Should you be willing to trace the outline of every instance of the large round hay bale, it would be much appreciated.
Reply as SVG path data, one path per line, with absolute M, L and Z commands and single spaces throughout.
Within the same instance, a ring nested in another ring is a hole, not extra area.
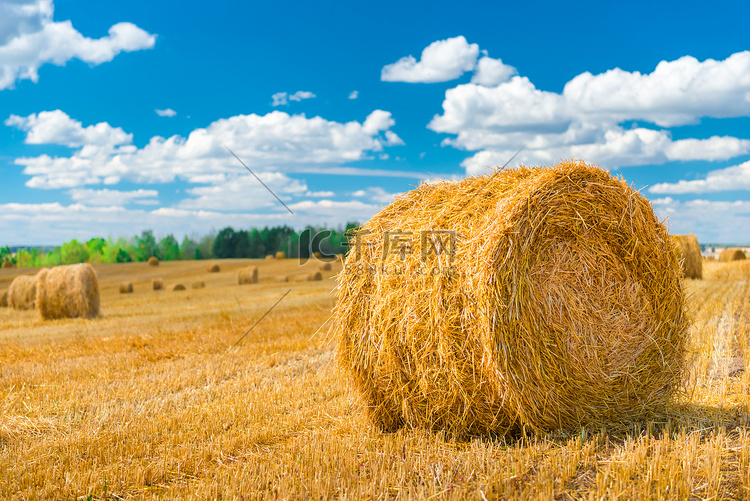
M 275 253 L 275 259 L 285 259 L 287 258 L 286 253 L 282 251 L 279 251 Z
M 44 319 L 73 318 L 79 317 L 88 318 L 98 317 L 100 310 L 100 295 L 97 275 L 93 267 L 87 263 L 55 267 L 50 269 L 43 269 L 37 274 L 36 308 L 40 315 Z
M 156 278 L 152 279 L 152 290 L 156 291 L 161 290 L 164 288 L 163 279 L 161 278 Z
M 266 255 L 265 258 L 267 260 L 271 260 L 275 259 L 275 256 L 270 254 L 268 255 Z
M 679 260 L 681 264 L 683 272 L 683 277 L 694 279 L 702 279 L 702 263 L 703 259 L 697 238 L 693 233 L 685 235 L 671 235 L 676 248 Z
M 167 286 L 166 290 L 170 292 L 181 291 L 185 291 L 186 287 L 182 284 L 176 283 L 178 284 L 171 284 Z
M 211 273 L 216 273 L 220 272 L 220 267 L 218 264 L 214 264 L 210 266 L 209 265 L 208 272 Z
M 320 265 L 319 268 L 322 271 L 330 271 L 332 268 L 332 266 L 330 262 L 325 262 Z
M 191 288 L 194 289 L 198 289 L 205 288 L 205 283 L 202 281 L 195 281 L 191 283 Z
M 743 250 L 734 248 L 728 248 L 723 250 L 722 250 L 719 256 L 719 262 L 728 262 L 747 259 Z
M 14 268 L 14 263 L 10 261 L 3 261 L 1 267 L 4 268 Z
M 36 276 L 23 275 L 15 277 L 8 290 L 8 306 L 17 310 L 28 310 L 34 308 L 36 299 Z
M 237 283 L 240 285 L 249 284 L 253 284 L 258 282 L 258 270 L 257 266 L 248 266 L 250 267 L 240 268 L 237 272 Z
M 8 307 L 8 292 L 3 290 L 1 294 L 0 292 L 0 307 Z
M 127 282 L 122 282 L 118 284 L 119 293 L 122 294 L 133 293 L 134 288 L 132 282 L 129 282 L 125 281 Z
M 160 263 L 158 258 L 154 256 L 150 256 L 152 257 L 149 257 L 147 262 L 149 266 L 158 266 L 159 264 Z
M 374 423 L 390 431 L 404 425 L 464 434 L 577 427 L 586 423 L 627 421 L 644 417 L 670 400 L 681 381 L 687 335 L 681 272 L 670 237 L 645 198 L 604 170 L 568 160 L 552 168 L 520 168 L 454 182 L 444 181 L 420 185 L 377 213 L 360 231 L 361 244 L 349 253 L 345 270 L 339 275 L 333 325 L 340 365 L 351 374 Z

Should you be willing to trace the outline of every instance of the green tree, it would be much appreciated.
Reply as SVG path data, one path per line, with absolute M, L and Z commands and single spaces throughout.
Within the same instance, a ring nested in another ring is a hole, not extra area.
M 120 263 L 132 262 L 133 260 L 132 256 L 128 253 L 125 249 L 119 248 L 115 257 L 115 262 Z
M 159 252 L 158 246 L 152 230 L 144 230 L 140 236 L 134 237 L 135 243 L 135 261 L 147 261 L 149 257 L 155 256 L 160 259 L 163 259 Z
M 86 242 L 85 246 L 88 251 L 90 255 L 91 262 L 95 263 L 99 263 L 104 261 L 103 254 L 104 256 L 104 249 L 107 243 L 106 239 L 100 238 L 93 238 Z
M 214 240 L 215 237 L 212 235 L 205 235 L 200 241 L 198 247 L 196 251 L 196 259 L 210 259 L 214 256 L 213 252 Z
M 161 240 L 158 245 L 158 250 L 162 260 L 171 261 L 180 259 L 180 248 L 179 244 L 174 236 L 171 234 Z
M 82 263 L 88 261 L 90 254 L 84 245 L 75 239 L 74 239 L 69 242 L 63 244 L 61 248 L 61 260 L 62 264 L 73 264 Z
M 0 247 L 0 263 L 8 261 L 14 263 L 15 265 L 15 260 L 8 246 L 4 246 L 6 247 Z
M 212 252 L 215 257 L 220 258 L 228 258 L 235 257 L 235 252 L 237 240 L 236 234 L 233 228 L 227 226 L 218 233 L 213 243 Z
M 186 235 L 183 240 L 180 246 L 180 259 L 185 260 L 189 260 L 196 259 L 196 253 L 198 249 L 198 244 L 193 240 Z

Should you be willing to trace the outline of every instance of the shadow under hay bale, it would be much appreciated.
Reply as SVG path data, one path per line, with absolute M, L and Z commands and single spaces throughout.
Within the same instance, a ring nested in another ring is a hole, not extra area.
M 11 284 L 8 291 L 8 306 L 17 310 L 27 310 L 35 308 L 36 294 L 36 276 L 22 275 L 15 278 Z
M 718 261 L 721 262 L 728 262 L 747 259 L 745 253 L 740 249 L 729 248 L 721 251 Z
M 687 327 L 678 259 L 665 226 L 658 221 L 649 202 L 625 183 L 601 169 L 566 160 L 553 168 L 517 168 L 455 182 L 431 182 L 399 197 L 369 220 L 359 234 L 363 245 L 348 255 L 345 270 L 339 274 L 333 325 L 339 363 L 352 376 L 373 422 L 386 431 L 404 426 L 441 430 L 457 435 L 579 427 L 585 423 L 626 422 L 642 418 L 666 406 L 682 381 Z M 397 247 L 384 254 L 384 236 L 396 231 L 414 236 L 405 252 Z
M 89 318 L 97 317 L 100 312 L 100 297 L 98 280 L 95 270 L 89 263 L 60 266 L 49 269 L 42 269 L 37 276 L 36 308 L 40 315 L 44 319 L 74 318 L 78 317 Z
M 185 291 L 186 287 L 182 284 L 177 283 L 179 284 L 171 284 L 167 286 L 166 290 L 169 292 L 181 291 Z
M 238 285 L 253 284 L 258 282 L 258 270 L 257 266 L 248 266 L 250 267 L 240 268 L 237 272 L 237 281 Z
M 8 292 L 3 290 L 1 294 L 0 292 L 0 307 L 8 307 Z
M 124 294 L 133 293 L 134 290 L 133 285 L 131 282 L 121 282 L 118 287 L 119 291 L 120 294 Z
M 330 262 L 325 262 L 320 265 L 319 268 L 322 271 L 330 271 L 332 268 L 332 266 Z
M 286 253 L 282 251 L 279 251 L 275 253 L 275 259 L 285 259 L 287 258 Z
M 282 276 L 276 276 L 275 279 L 276 282 L 289 282 L 289 277 L 285 275 L 280 275 Z
M 672 235 L 673 240 L 683 272 L 683 277 L 694 279 L 701 279 L 703 275 L 702 271 L 703 261 L 698 240 L 694 234 L 689 234 L 685 235 Z
M 202 281 L 196 281 L 191 284 L 191 288 L 194 289 L 198 289 L 205 288 L 205 283 Z
M 152 280 L 152 290 L 156 291 L 161 290 L 164 288 L 163 279 L 161 278 L 156 278 Z
M 216 273 L 220 272 L 220 266 L 217 264 L 213 264 L 208 268 L 208 272 L 211 273 Z
M 149 266 L 159 266 L 160 261 L 159 260 L 157 257 L 153 256 L 151 257 L 149 257 L 147 262 Z

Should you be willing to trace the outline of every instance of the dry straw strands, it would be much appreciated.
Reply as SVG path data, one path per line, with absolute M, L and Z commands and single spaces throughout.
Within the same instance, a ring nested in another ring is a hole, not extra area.
M 669 401 L 682 378 L 686 337 L 686 323 L 679 263 L 667 230 L 656 218 L 649 202 L 619 179 L 598 168 L 567 160 L 552 168 L 523 168 L 497 171 L 491 175 L 424 184 L 398 198 L 364 225 L 359 246 L 348 254 L 345 271 L 339 274 L 333 326 L 340 365 L 351 374 L 374 422 L 388 431 L 404 426 L 442 430 L 458 435 L 515 430 L 539 430 L 601 422 L 624 422 L 643 417 Z M 396 246 L 389 231 L 409 239 L 410 249 Z M 453 244 L 444 230 L 456 230 Z M 387 234 L 391 251 L 383 254 Z
M 258 270 L 257 266 L 248 266 L 250 267 L 240 268 L 237 272 L 237 283 L 240 285 L 249 284 L 253 284 L 258 282 Z
M 211 273 L 216 273 L 220 272 L 220 266 L 217 264 L 213 264 L 208 268 L 208 272 Z
M 727 248 L 721 251 L 719 258 L 719 262 L 727 262 L 746 259 L 745 253 L 740 249 Z
M 152 256 L 150 257 L 149 257 L 147 262 L 149 266 L 158 266 L 159 264 L 159 260 L 157 257 L 153 256 Z
M 95 270 L 89 263 L 61 266 L 48 269 L 42 269 L 37 276 L 36 308 L 40 315 L 44 319 L 74 318 L 78 317 L 89 318 L 98 317 L 100 310 L 100 299 L 98 279 Z
M 155 278 L 153 279 L 152 280 L 152 290 L 157 291 L 157 290 L 161 290 L 164 288 L 163 279 L 161 278 Z
M 130 282 L 121 282 L 118 287 L 119 289 L 119 293 L 122 294 L 133 293 L 134 287 L 133 289 L 133 284 Z
M 166 290 L 170 292 L 181 291 L 185 291 L 186 287 L 182 284 L 177 283 L 179 284 L 171 284 L 167 286 Z
M 205 288 L 205 283 L 202 281 L 196 281 L 191 284 L 191 288 L 194 289 L 198 289 Z
M 8 291 L 8 306 L 17 310 L 28 310 L 34 308 L 36 299 L 36 276 L 22 275 L 15 278 L 11 284 Z
M 286 253 L 282 251 L 279 251 L 275 253 L 275 259 L 286 259 Z
M 4 268 L 14 268 L 14 264 L 10 261 L 3 261 L 1 267 Z
M 0 307 L 8 307 L 8 292 L 3 290 L 1 294 L 0 292 Z
M 676 248 L 678 257 L 682 265 L 683 277 L 694 279 L 702 279 L 702 256 L 697 238 L 693 233 L 687 235 L 673 235 L 672 238 Z

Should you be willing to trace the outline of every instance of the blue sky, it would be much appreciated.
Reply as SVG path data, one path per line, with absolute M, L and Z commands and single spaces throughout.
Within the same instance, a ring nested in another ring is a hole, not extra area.
M 512 164 L 549 164 L 571 156 L 603 165 L 643 192 L 675 233 L 695 232 L 701 242 L 750 243 L 750 45 L 746 24 L 750 11 L 749 2 L 577 3 L 575 8 L 556 2 L 373 3 L 309 2 L 109 2 L 30 0 L 0 1 L 0 245 L 57 244 L 72 238 L 131 236 L 149 228 L 159 235 L 202 235 L 226 226 L 333 224 L 368 219 L 383 204 L 426 179 L 465 177 L 503 163 L 526 144 Z M 229 146 L 295 213 L 290 215 L 222 146 Z

